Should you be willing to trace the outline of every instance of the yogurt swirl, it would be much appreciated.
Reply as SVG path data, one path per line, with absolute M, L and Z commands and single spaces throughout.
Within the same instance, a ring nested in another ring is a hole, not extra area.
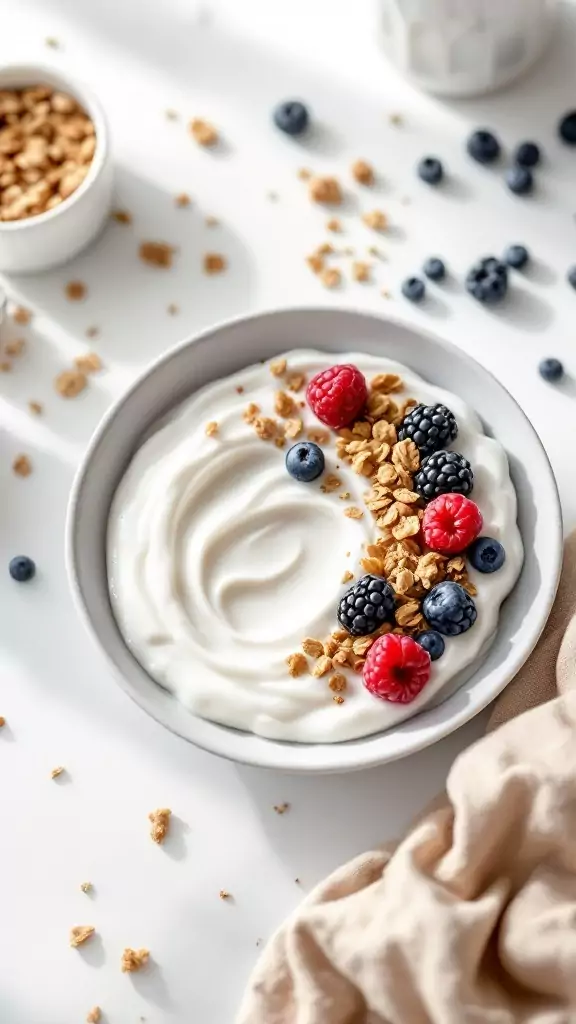
M 460 428 L 454 447 L 469 459 L 475 471 L 474 497 L 484 515 L 484 533 L 500 540 L 506 549 L 505 567 L 490 577 L 468 570 L 477 587 L 478 623 L 467 633 L 447 641 L 445 656 L 432 666 L 431 680 L 411 705 L 392 705 L 367 693 L 359 676 L 349 672 L 345 703 L 336 706 L 325 679 L 289 676 L 285 660 L 307 636 L 324 638 L 337 626 L 336 606 L 347 585 L 341 583 L 345 569 L 359 577 L 363 546 L 378 534 L 370 514 L 356 521 L 343 515 L 346 504 L 362 506 L 366 480 L 336 461 L 334 441 L 324 447 L 327 473 L 336 472 L 349 499 L 322 490 L 322 479 L 305 485 L 294 481 L 285 470 L 285 451 L 261 440 L 242 417 L 249 401 L 270 416 L 275 382 L 267 365 L 259 364 L 203 387 L 165 419 L 136 453 L 113 499 L 108 526 L 108 568 L 111 599 L 117 622 L 128 646 L 149 674 L 196 715 L 271 738 L 304 742 L 339 742 L 386 729 L 421 710 L 483 653 L 496 629 L 500 603 L 514 586 L 524 556 L 516 519 L 516 498 L 502 446 L 484 435 L 479 419 L 459 398 L 426 383 L 407 368 L 385 359 L 355 353 L 337 358 L 315 351 L 293 351 L 286 355 L 290 369 L 311 376 L 335 361 L 355 363 L 367 377 L 390 371 L 402 375 L 406 393 L 426 403 L 441 402 L 452 408 Z M 319 425 L 307 406 L 298 410 L 306 428 Z M 219 423 L 215 437 L 205 435 L 208 421 Z

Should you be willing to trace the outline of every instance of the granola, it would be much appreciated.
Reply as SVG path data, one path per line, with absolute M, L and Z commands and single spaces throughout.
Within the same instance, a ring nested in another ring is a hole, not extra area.
M 145 948 L 141 948 L 137 950 L 128 947 L 124 949 L 121 960 L 121 971 L 124 973 L 131 973 L 136 972 L 146 965 L 149 959 L 149 950 Z
M 309 185 L 309 194 L 312 201 L 322 204 L 337 205 L 341 204 L 343 197 L 341 188 L 337 179 L 333 177 L 318 177 L 311 178 Z
M 372 166 L 366 161 L 362 159 L 358 159 L 352 164 L 351 172 L 354 179 L 360 184 L 370 186 L 374 184 L 375 176 Z
M 72 927 L 69 938 L 69 943 L 72 948 L 77 948 L 89 939 L 95 932 L 95 927 L 80 925 Z
M 151 824 L 150 834 L 153 841 L 158 844 L 162 843 L 168 833 L 171 815 L 172 811 L 168 808 L 161 808 L 149 813 L 148 817 Z

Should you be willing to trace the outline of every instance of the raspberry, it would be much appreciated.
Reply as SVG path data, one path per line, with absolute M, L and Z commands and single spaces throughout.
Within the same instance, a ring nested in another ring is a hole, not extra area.
M 479 508 L 473 501 L 457 493 L 447 493 L 439 496 L 428 504 L 422 522 L 422 532 L 426 545 L 433 551 L 448 555 L 463 552 L 476 538 L 482 529 L 483 521 Z
M 367 388 L 364 376 L 356 367 L 350 364 L 343 364 L 334 366 L 317 374 L 310 382 L 307 389 L 307 401 L 313 411 L 322 422 L 334 429 L 339 429 L 348 425 L 358 416 L 367 399 Z
M 364 685 L 372 694 L 390 702 L 407 704 L 414 700 L 429 680 L 431 669 L 430 655 L 412 637 L 389 633 L 377 639 L 370 649 L 363 670 Z

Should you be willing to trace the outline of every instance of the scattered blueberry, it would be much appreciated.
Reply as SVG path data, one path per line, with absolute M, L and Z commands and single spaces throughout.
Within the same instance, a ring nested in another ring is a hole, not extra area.
M 385 622 L 392 618 L 395 606 L 395 597 L 393 589 L 384 578 L 371 574 L 367 574 L 347 590 L 338 605 L 337 617 L 340 624 L 347 632 L 354 636 L 363 636 L 373 633 Z
M 539 147 L 536 143 L 530 142 L 524 142 L 519 144 L 514 153 L 514 162 L 520 166 L 530 168 L 536 166 L 540 161 L 541 156 Z
M 567 279 L 572 288 L 576 289 L 576 265 L 575 265 L 568 269 Z
M 507 265 L 515 269 L 521 269 L 526 265 L 529 260 L 529 252 L 525 246 L 519 244 L 509 245 L 504 254 L 504 260 Z
M 411 277 L 404 280 L 401 289 L 404 297 L 413 302 L 419 302 L 425 297 L 425 284 L 419 277 Z
M 532 173 L 529 168 L 521 166 L 515 166 L 506 171 L 505 178 L 507 186 L 514 194 L 521 195 L 529 194 L 533 190 L 534 182 Z
M 558 130 L 561 137 L 564 141 L 570 145 L 576 145 L 576 110 L 570 112 L 563 116 L 558 126 Z
M 488 257 L 473 265 L 466 277 L 466 290 L 482 304 L 494 304 L 500 301 L 506 296 L 508 285 L 508 274 L 506 265 L 494 257 Z
M 408 439 L 413 441 L 417 446 L 422 458 L 445 447 L 455 440 L 458 434 L 458 426 L 453 413 L 446 406 L 439 404 L 428 406 L 420 404 L 408 410 L 398 429 L 398 437 L 400 441 Z
M 286 455 L 286 467 L 291 476 L 302 482 L 310 482 L 318 478 L 325 469 L 325 460 L 323 451 L 318 445 L 312 442 L 299 442 L 291 447 Z
M 471 545 L 467 552 L 467 556 L 475 569 L 482 573 L 492 573 L 497 571 L 501 568 L 505 561 L 506 556 L 504 547 L 498 540 L 488 537 L 480 537 Z
M 417 170 L 418 176 L 426 183 L 432 185 L 438 184 L 443 178 L 444 172 L 442 163 L 436 157 L 425 157 L 418 162 Z
M 444 635 L 455 636 L 465 632 L 475 623 L 477 616 L 476 606 L 472 599 L 460 584 L 450 581 L 445 581 L 432 588 L 424 599 L 422 607 L 423 613 L 431 627 Z
M 554 383 L 560 380 L 564 374 L 564 368 L 562 363 L 557 358 L 551 357 L 542 360 L 539 364 L 538 369 L 541 376 L 544 380 L 550 383 Z
M 307 108 L 299 101 L 292 100 L 281 103 L 274 108 L 273 117 L 274 123 L 281 131 L 292 136 L 296 136 L 302 134 L 307 128 L 309 121 L 309 114 Z
M 467 141 L 467 150 L 470 156 L 478 162 L 482 164 L 488 164 L 493 162 L 498 159 L 501 151 L 500 143 L 494 134 L 484 129 L 474 131 Z
M 34 577 L 36 570 L 35 562 L 27 556 L 21 555 L 12 558 L 9 564 L 9 572 L 12 578 L 18 582 L 26 582 Z
M 427 503 L 442 494 L 461 494 L 466 497 L 470 495 L 473 489 L 474 475 L 470 462 L 461 454 L 453 451 L 439 450 L 424 458 L 418 471 L 414 476 L 414 489 Z
M 435 661 L 442 657 L 445 650 L 445 642 L 441 634 L 434 630 L 427 630 L 417 634 L 414 638 L 423 649 L 427 651 L 430 656 L 431 661 Z
M 425 262 L 423 266 L 423 271 L 426 277 L 433 281 L 438 281 L 443 280 L 446 274 L 446 268 L 444 263 L 440 258 L 434 257 L 430 257 Z

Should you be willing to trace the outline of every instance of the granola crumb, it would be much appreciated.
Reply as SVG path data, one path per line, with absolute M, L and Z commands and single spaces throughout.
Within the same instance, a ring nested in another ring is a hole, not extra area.
M 381 210 L 376 209 L 366 213 L 362 216 L 362 220 L 365 225 L 375 231 L 385 231 L 388 225 L 388 220 L 386 214 Z
M 238 394 L 243 394 L 244 392 L 244 387 L 240 385 L 235 389 Z
M 313 202 L 324 204 L 337 205 L 341 204 L 343 197 L 341 188 L 338 180 L 334 177 L 329 176 L 325 177 L 317 176 L 310 179 L 309 192 L 310 197 Z
M 338 217 L 333 217 L 328 219 L 326 223 L 326 229 L 334 233 L 340 233 L 342 230 L 342 224 Z
M 306 382 L 306 377 L 304 373 L 300 372 L 294 372 L 289 375 L 286 380 L 286 384 L 289 390 L 296 393 L 300 391 Z
M 284 425 L 284 434 L 287 439 L 294 440 L 301 434 L 303 427 L 303 421 L 297 417 L 292 419 L 288 419 Z
M 223 255 L 216 253 L 205 253 L 203 260 L 203 268 L 205 273 L 209 275 L 220 273 L 224 271 L 227 265 L 225 257 Z
M 191 197 L 186 193 L 181 193 L 175 196 L 175 205 L 179 208 L 185 208 L 191 205 Z
M 179 307 L 178 305 L 174 303 L 170 303 L 167 307 L 167 311 L 169 315 L 177 315 L 179 312 Z
M 28 477 L 32 472 L 32 465 L 28 456 L 24 454 L 16 456 L 12 464 L 13 473 L 21 477 Z
M 55 49 L 60 48 L 60 43 L 58 39 L 54 37 L 47 37 L 45 40 L 45 45 L 50 48 Z
M 121 963 L 121 971 L 124 973 L 131 973 L 139 971 L 148 962 L 150 954 L 148 949 L 144 948 L 136 950 L 126 946 L 122 954 Z
M 62 775 L 65 771 L 65 768 L 62 766 L 57 766 L 51 770 L 51 779 L 55 779 Z
M 30 412 L 35 415 L 41 415 L 43 412 L 43 407 L 41 403 L 34 400 L 28 401 L 28 407 Z
M 328 474 L 324 479 L 320 489 L 324 493 L 328 494 L 333 492 L 341 487 L 341 480 L 334 474 Z
M 165 111 L 165 116 L 168 120 L 175 121 L 179 119 L 179 115 L 178 111 L 172 108 L 167 108 Z
M 150 833 L 152 839 L 156 844 L 161 844 L 168 833 L 169 829 L 170 819 L 172 811 L 168 808 L 161 808 L 149 813 L 148 818 L 152 825 Z
M 26 344 L 25 339 L 20 338 L 6 344 L 5 349 L 7 355 L 11 357 L 17 357 L 21 355 L 24 350 Z
M 274 443 L 277 448 L 281 448 L 285 447 L 286 442 L 286 438 L 283 436 L 279 436 L 274 439 Z
M 26 308 L 22 306 L 16 306 L 12 313 L 12 318 L 14 322 L 20 325 L 26 325 L 30 322 L 32 315 L 30 311 Z
M 219 424 L 215 421 L 211 421 L 206 424 L 205 430 L 205 435 L 208 437 L 213 437 L 217 435 L 219 430 Z
M 307 168 L 300 168 L 297 173 L 298 178 L 303 181 L 308 181 L 312 176 L 312 171 Z
M 87 385 L 87 378 L 85 373 L 79 370 L 69 370 L 63 372 L 56 377 L 54 382 L 56 390 L 63 398 L 71 398 L 75 397 L 83 391 Z
M 339 499 L 345 501 L 345 500 L 349 500 L 351 495 L 349 491 L 343 491 L 343 492 L 339 494 Z
M 294 678 L 298 677 L 308 671 L 308 665 L 305 655 L 299 652 L 289 655 L 286 659 L 289 675 Z
M 346 690 L 347 684 L 346 677 L 340 673 L 336 673 L 332 675 L 328 681 L 329 688 L 336 693 Z
M 274 394 L 274 410 L 279 417 L 287 419 L 293 416 L 296 410 L 293 398 L 281 389 Z
M 323 654 L 317 660 L 312 668 L 311 673 L 314 678 L 320 678 L 332 669 L 332 658 Z
M 69 941 L 72 948 L 77 948 L 90 938 L 95 932 L 95 928 L 92 926 L 81 926 L 74 926 L 70 931 Z
M 87 894 L 93 891 L 93 884 L 89 881 L 85 881 L 80 884 L 80 889 L 83 893 Z
M 95 1006 L 88 1013 L 86 1018 L 87 1024 L 98 1024 L 101 1020 L 101 1011 L 99 1006 Z
M 12 364 L 8 361 L 1 361 L 0 364 L 0 372 L 4 373 L 9 372 L 10 372 L 12 368 Z
M 250 402 L 246 408 L 243 413 L 243 417 L 244 421 L 250 425 L 253 425 L 257 417 L 260 412 L 260 407 L 256 403 Z
M 346 570 L 343 574 L 341 581 L 343 585 L 344 584 L 354 579 L 354 575 L 350 570 Z
M 4 727 L 6 723 L 6 721 L 5 717 L 0 715 L 0 728 Z
M 404 118 L 402 114 L 395 112 L 389 115 L 389 121 L 391 125 L 398 127 L 404 126 Z
M 216 217 L 212 215 L 205 216 L 205 226 L 211 228 L 215 227 L 219 225 L 219 221 Z
M 100 327 L 92 325 L 86 329 L 85 333 L 87 338 L 93 339 L 99 336 L 100 332 Z
M 191 135 L 198 144 L 204 147 L 211 147 L 218 143 L 219 137 L 217 130 L 212 124 L 200 118 L 194 118 L 190 123 L 189 128 Z
M 352 265 L 352 274 L 353 280 L 364 283 L 370 281 L 371 271 L 371 266 L 369 263 L 362 261 L 354 261 Z
M 389 289 L 384 287 L 385 288 L 382 288 L 380 293 L 383 298 L 387 299 L 391 299 L 392 295 Z
M 341 272 L 338 268 L 326 268 L 321 275 L 321 282 L 326 288 L 333 289 L 340 285 L 342 277 Z
M 282 815 L 288 811 L 291 805 L 287 802 L 279 804 L 273 806 L 273 809 L 277 814 Z
M 226 900 L 231 899 L 231 894 L 228 890 L 221 889 L 219 892 L 219 898 L 222 900 Z
M 372 245 L 367 248 L 368 255 L 372 256 L 381 260 L 386 260 L 386 256 L 381 249 L 374 245 Z
M 132 214 L 128 211 L 123 209 L 114 209 L 111 214 L 112 219 L 118 223 L 124 225 L 130 225 L 133 220 Z
M 143 241 L 139 247 L 139 256 L 141 260 L 151 266 L 165 268 L 171 268 L 173 260 L 174 248 L 167 243 L 154 241 Z
M 332 699 L 336 704 L 340 704 L 344 703 L 344 699 L 341 695 L 337 694 L 335 695 L 334 695 Z
M 351 171 L 353 178 L 360 184 L 370 186 L 374 184 L 375 178 L 374 171 L 371 165 L 366 160 L 358 159 L 352 164 Z
M 90 352 L 83 355 L 76 357 L 74 361 L 78 370 L 86 374 L 97 372 L 103 368 L 103 365 L 100 356 L 96 353 Z
M 324 261 L 322 255 L 314 253 L 306 257 L 306 262 L 314 274 L 320 274 L 324 269 Z
M 282 376 L 286 371 L 287 367 L 287 363 L 286 359 L 278 359 L 271 361 L 269 368 L 272 375 L 276 377 Z
M 344 515 L 349 518 L 354 519 L 361 519 L 365 513 L 361 509 L 355 506 L 348 506 L 344 511 Z
M 82 281 L 76 280 L 68 282 L 65 286 L 65 295 L 69 301 L 81 301 L 86 297 L 87 291 L 86 285 Z
M 331 437 L 330 432 L 322 428 L 312 427 L 307 430 L 307 438 L 312 442 L 321 446 L 329 444 Z
M 304 652 L 311 657 L 318 658 L 324 653 L 323 642 L 311 637 L 306 637 L 302 642 L 302 647 Z
M 275 420 L 269 417 L 261 416 L 256 416 L 253 422 L 254 429 L 258 437 L 262 440 L 267 441 L 271 440 L 276 436 L 277 430 L 277 424 Z

